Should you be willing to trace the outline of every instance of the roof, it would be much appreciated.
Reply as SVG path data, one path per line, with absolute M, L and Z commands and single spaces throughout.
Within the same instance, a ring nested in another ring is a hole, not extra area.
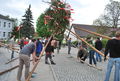
M 80 30 L 76 29 L 76 27 L 84 28 L 85 29 L 89 30 L 93 32 L 97 32 L 97 31 L 100 26 L 91 25 L 79 24 L 72 24 L 72 26 L 77 34 L 81 36 L 82 37 L 90 35 L 90 33 Z M 111 27 L 107 27 L 107 31 L 106 35 L 110 35 L 111 33 L 112 30 L 113 32 L 113 28 Z M 119 30 L 118 29 L 120 30 L 120 28 L 115 28 L 115 30 Z
M 15 21 L 7 16 L 4 16 L 0 14 L 0 18 L 3 19 L 13 21 Z

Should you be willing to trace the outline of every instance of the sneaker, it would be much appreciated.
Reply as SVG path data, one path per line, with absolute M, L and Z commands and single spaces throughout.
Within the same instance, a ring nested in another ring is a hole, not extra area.
M 31 78 L 34 78 L 35 76 L 35 74 L 33 74 L 32 73 Z

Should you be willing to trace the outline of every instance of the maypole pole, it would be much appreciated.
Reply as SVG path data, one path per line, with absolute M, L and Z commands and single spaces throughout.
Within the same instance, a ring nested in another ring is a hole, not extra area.
M 75 27 L 75 29 L 81 30 L 95 35 L 108 39 L 112 39 L 112 38 L 104 35 L 98 34 L 100 33 L 93 32 L 83 28 L 79 27 Z
M 69 31 L 82 41 L 85 43 L 94 50 L 101 55 L 104 56 L 104 54 L 98 50 L 86 41 L 77 34 L 68 29 L 67 30 Z M 107 58 L 108 58 L 108 57 L 107 56 Z

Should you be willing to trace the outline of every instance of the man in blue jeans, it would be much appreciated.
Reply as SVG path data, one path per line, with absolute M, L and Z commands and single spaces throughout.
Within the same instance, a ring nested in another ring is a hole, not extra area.
M 102 43 L 100 39 L 101 38 L 97 38 L 96 42 L 95 43 L 95 48 L 100 51 L 102 50 Z M 102 60 L 102 58 L 100 54 L 96 52 L 95 51 L 96 57 L 96 61 L 101 62 Z
M 95 51 L 90 47 L 87 47 L 87 49 L 89 52 L 89 64 L 93 65 L 92 64 L 92 60 L 94 64 L 96 67 L 97 63 L 96 60 L 94 56 L 95 55 Z M 93 45 L 93 43 L 90 37 L 89 36 L 86 40 L 89 44 Z
M 107 69 L 106 76 L 104 81 L 109 81 L 110 76 L 113 65 L 115 65 L 115 70 L 114 77 L 114 81 L 120 81 L 120 31 L 118 32 L 116 32 L 116 38 L 109 40 L 108 41 L 106 45 L 105 52 L 105 56 L 104 60 L 106 60 L 106 57 L 109 52 L 110 56 L 109 54 L 110 57 L 108 63 Z
M 68 54 L 70 54 L 71 48 L 71 44 L 72 44 L 71 42 L 71 38 L 69 38 L 67 42 L 68 48 Z

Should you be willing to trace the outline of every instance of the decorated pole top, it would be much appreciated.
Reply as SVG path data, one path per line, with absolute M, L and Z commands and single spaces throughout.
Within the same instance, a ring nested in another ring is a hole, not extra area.
M 74 10 L 70 8 L 72 7 L 67 3 L 63 2 L 65 1 L 57 0 L 51 0 L 51 3 L 49 4 L 51 4 L 49 8 L 45 11 L 44 22 L 44 24 L 48 26 L 49 27 L 49 31 L 52 32 L 56 31 L 56 34 L 63 34 L 65 32 L 66 28 L 68 28 L 70 25 L 70 20 L 72 19 L 71 16 L 71 10 Z

